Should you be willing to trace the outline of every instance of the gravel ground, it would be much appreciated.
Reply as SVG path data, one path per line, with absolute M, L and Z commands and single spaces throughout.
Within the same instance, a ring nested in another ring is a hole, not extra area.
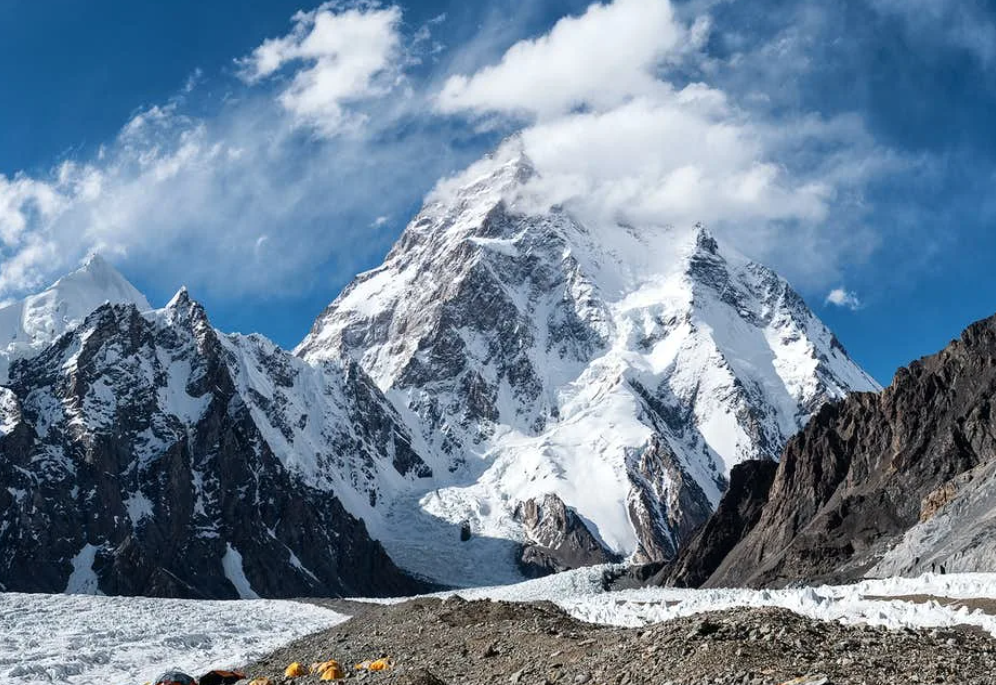
M 897 631 L 814 621 L 781 609 L 741 609 L 697 615 L 641 629 L 604 627 L 576 621 L 551 603 L 518 604 L 456 599 L 420 599 L 389 607 L 329 602 L 321 604 L 354 616 L 350 621 L 328 631 L 303 638 L 246 668 L 251 677 L 269 676 L 273 683 L 284 683 L 283 670 L 292 662 L 310 663 L 335 658 L 346 667 L 349 679 L 384 685 L 607 684 L 742 684 L 775 685 L 808 675 L 807 685 L 946 683 L 993 685 L 996 681 L 996 640 L 972 630 Z M 355 663 L 387 656 L 395 665 L 389 672 L 368 673 L 352 669 Z M 296 685 L 318 682 L 317 675 L 294 679 Z

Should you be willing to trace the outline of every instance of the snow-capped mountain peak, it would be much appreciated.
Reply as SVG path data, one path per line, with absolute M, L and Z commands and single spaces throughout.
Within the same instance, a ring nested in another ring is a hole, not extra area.
M 259 336 L 224 335 L 212 327 L 204 309 L 183 288 L 165 308 L 140 312 L 136 305 L 101 305 L 53 343 L 12 367 L 8 386 L 0 388 L 0 480 L 10 486 L 0 491 L 0 589 L 233 597 L 414 591 L 419 587 L 398 571 L 352 510 L 364 515 L 393 472 L 396 488 L 425 472 L 388 402 L 357 367 L 311 366 Z
M 0 385 L 6 382 L 10 363 L 17 359 L 31 357 L 66 332 L 76 327 L 93 311 L 105 303 L 135 305 L 141 312 L 151 308 L 146 298 L 109 263 L 98 254 L 91 254 L 78 269 L 59 279 L 46 290 L 0 309 Z
M 417 520 L 427 536 L 445 538 L 447 528 L 467 524 L 483 537 L 520 541 L 526 536 L 514 513 L 521 504 L 554 495 L 579 515 L 609 552 L 641 558 L 668 558 L 719 502 L 731 467 L 748 458 L 776 458 L 785 442 L 821 404 L 855 390 L 878 389 L 782 277 L 720 244 L 705 226 L 635 225 L 575 214 L 571 207 L 544 201 L 542 180 L 513 145 L 438 186 L 380 267 L 358 276 L 319 318 L 296 352 L 312 364 L 331 359 L 353 359 L 371 376 L 427 447 L 424 457 L 436 475 L 423 494 L 402 500 L 393 518 L 408 525 Z M 445 581 L 464 582 L 407 545 L 412 533 L 384 531 L 387 549 L 404 564 Z M 469 547 L 458 542 L 437 557 L 448 560 L 469 555 Z
M 191 301 L 190 295 L 187 286 L 183 285 L 179 289 L 166 305 L 166 309 L 176 309 L 185 307 L 189 305 Z

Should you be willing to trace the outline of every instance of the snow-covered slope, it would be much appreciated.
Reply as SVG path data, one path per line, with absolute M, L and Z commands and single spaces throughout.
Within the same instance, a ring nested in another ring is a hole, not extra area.
M 878 388 L 781 277 L 718 244 L 705 227 L 635 226 L 589 221 L 561 208 L 537 210 L 532 165 L 510 145 L 441 186 L 422 212 L 412 221 L 382 266 L 359 276 L 321 316 L 296 352 L 311 363 L 353 359 L 372 377 L 406 421 L 435 477 L 393 504 L 381 538 L 400 563 L 448 581 L 472 548 L 453 533 L 461 522 L 469 522 L 476 539 L 522 541 L 522 525 L 512 514 L 520 502 L 553 493 L 575 510 L 610 551 L 645 559 L 671 557 L 680 543 L 716 507 L 732 465 L 749 458 L 776 458 L 785 442 L 821 404 L 852 391 Z M 437 554 L 419 554 L 426 538 L 433 538 Z
M 46 290 L 0 309 L 0 385 L 7 382 L 9 364 L 15 360 L 32 356 L 42 350 L 62 334 L 78 325 L 90 313 L 106 302 L 114 304 L 134 304 L 141 312 L 151 308 L 145 297 L 99 255 L 91 255 L 82 267 L 60 279 Z
M 219 335 L 237 392 L 243 399 L 261 436 L 286 469 L 311 487 L 335 494 L 351 514 L 364 520 L 368 528 L 379 530 L 381 510 L 377 505 L 381 498 L 390 499 L 411 490 L 415 481 L 431 478 L 432 472 L 412 445 L 412 439 L 400 417 L 368 376 L 351 360 L 311 365 L 280 348 L 262 335 Z

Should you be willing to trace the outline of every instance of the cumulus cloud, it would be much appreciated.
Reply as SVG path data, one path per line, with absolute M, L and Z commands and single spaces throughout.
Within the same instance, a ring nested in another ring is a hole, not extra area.
M 735 121 L 724 106 L 721 94 L 700 86 L 691 86 L 662 99 L 637 99 L 605 112 L 579 114 L 531 126 L 521 134 L 526 153 L 541 173 L 532 187 L 551 204 L 584 205 L 584 215 L 635 224 L 690 223 L 696 221 L 804 219 L 822 221 L 832 189 L 820 181 L 802 182 L 786 176 L 783 169 L 766 158 L 763 136 L 749 125 Z
M 856 294 L 841 287 L 830 290 L 825 299 L 825 304 L 856 310 L 861 308 L 862 302 Z
M 581 17 L 568 17 L 559 21 L 549 33 L 533 40 L 521 41 L 510 48 L 498 64 L 487 67 L 470 76 L 458 75 L 449 78 L 438 97 L 437 105 L 442 112 L 462 111 L 526 113 L 544 117 L 586 107 L 602 110 L 619 104 L 636 94 L 645 94 L 663 86 L 652 73 L 660 62 L 689 44 L 686 28 L 675 20 L 670 3 L 665 0 L 617 0 L 611 4 L 593 4 Z
M 256 83 L 274 75 L 289 64 L 303 63 L 279 96 L 280 103 L 303 123 L 313 126 L 327 135 L 334 135 L 344 127 L 355 126 L 363 115 L 345 108 L 348 103 L 385 95 L 396 85 L 401 76 L 402 59 L 399 26 L 402 16 L 400 8 L 353 8 L 336 12 L 334 3 L 326 3 L 314 11 L 296 13 L 292 31 L 285 36 L 268 40 L 254 50 L 250 56 L 238 61 L 242 76 L 248 83 Z

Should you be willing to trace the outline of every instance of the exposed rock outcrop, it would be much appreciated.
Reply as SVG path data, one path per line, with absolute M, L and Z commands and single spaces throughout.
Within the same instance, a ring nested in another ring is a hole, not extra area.
M 839 582 L 882 573 L 916 573 L 926 570 L 992 570 L 995 531 L 989 523 L 996 511 L 996 498 L 991 497 L 992 472 L 996 459 L 996 417 L 992 411 L 996 388 L 996 317 L 975 323 L 940 353 L 920 360 L 899 371 L 890 387 L 880 394 L 862 393 L 823 407 L 801 433 L 789 441 L 769 490 L 755 493 L 753 507 L 767 500 L 756 523 L 704 583 L 708 585 L 776 586 L 791 582 Z
M 731 472 L 729 487 L 716 511 L 682 551 L 675 562 L 658 575 L 657 584 L 665 584 L 679 587 L 698 587 L 712 575 L 731 551 L 756 524 L 768 499 L 769 492 L 777 470 L 777 463 L 767 460 L 752 460 L 737 465 Z
M 522 523 L 527 541 L 523 545 L 519 565 L 526 577 L 538 577 L 576 568 L 607 563 L 618 560 L 616 556 L 607 551 L 573 510 L 567 507 L 560 498 L 549 493 L 540 501 L 531 499 L 518 505 L 515 512 L 516 518 Z

